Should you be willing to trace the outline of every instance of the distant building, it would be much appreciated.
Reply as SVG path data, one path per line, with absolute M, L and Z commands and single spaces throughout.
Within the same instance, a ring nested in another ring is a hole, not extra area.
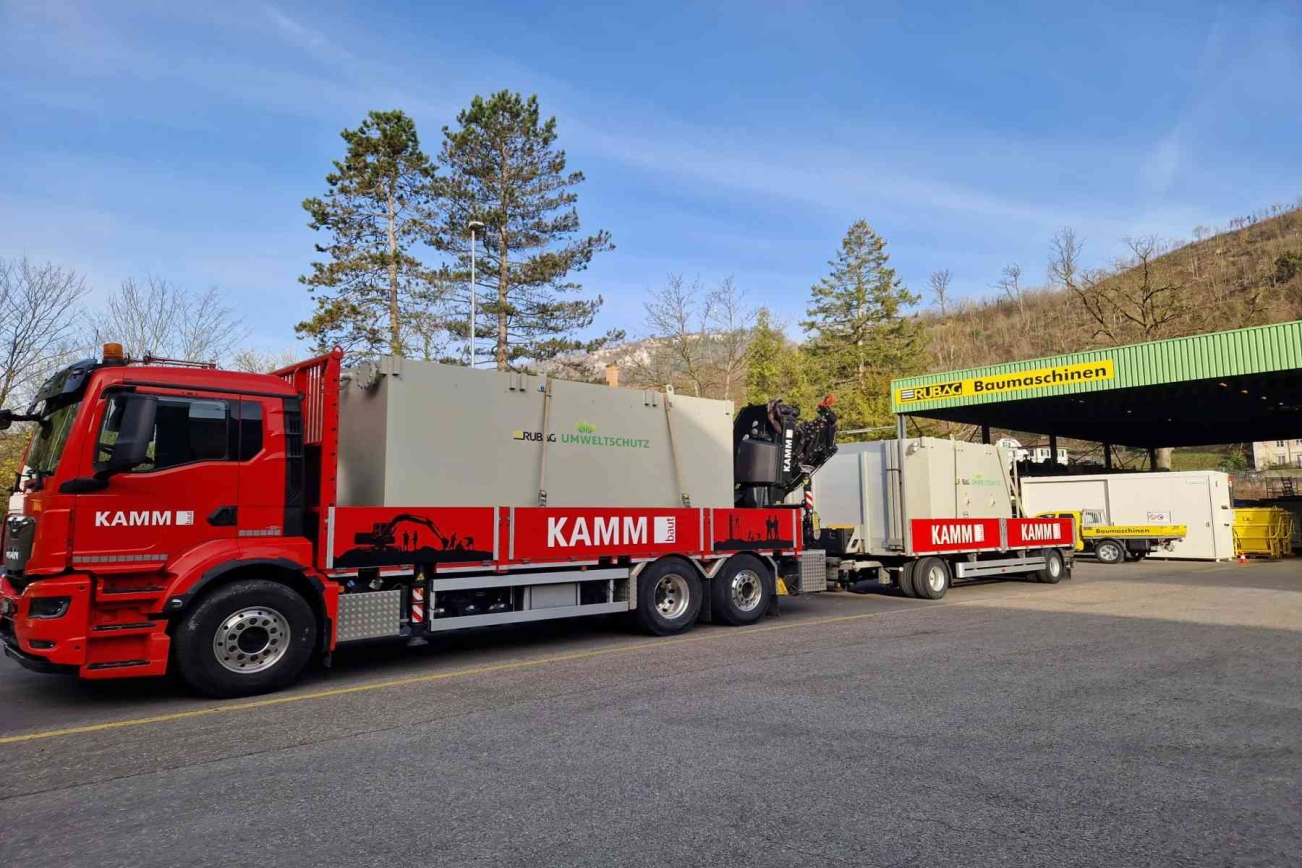
M 1030 460 L 1032 463 L 1039 464 L 1049 463 L 1052 459 L 1052 450 L 1047 446 L 1035 446 L 1030 451 Z M 1069 454 L 1066 448 L 1058 447 L 1057 452 L 1056 463 L 1065 466 L 1069 464 Z
M 1001 437 L 996 442 L 996 446 L 1003 448 L 1009 455 L 1012 462 L 1019 462 L 1028 460 L 1030 456 L 1030 451 L 1021 444 L 1017 439 L 1010 437 Z
M 1275 467 L 1285 467 L 1302 468 L 1302 439 L 1260 441 L 1253 443 L 1253 462 L 1256 469 L 1263 470 Z

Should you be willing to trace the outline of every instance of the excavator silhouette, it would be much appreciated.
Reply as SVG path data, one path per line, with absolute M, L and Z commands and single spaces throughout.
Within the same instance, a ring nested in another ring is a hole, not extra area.
M 431 531 L 438 540 L 443 551 L 473 549 L 473 536 L 460 540 L 455 532 L 451 537 L 444 536 L 433 521 L 423 516 L 404 513 L 398 515 L 387 521 L 374 523 L 371 532 L 357 532 L 354 537 L 354 543 L 359 546 L 366 546 L 375 551 L 397 550 L 398 530 L 404 523 L 424 527 Z M 401 551 L 410 551 L 418 547 L 418 530 L 414 532 L 404 530 Z
M 374 523 L 369 531 L 359 531 L 354 534 L 354 547 L 335 559 L 336 566 L 345 567 L 378 566 L 402 564 L 436 563 L 442 561 L 468 561 L 485 560 L 491 557 L 491 552 L 476 549 L 474 537 L 461 537 L 455 532 L 450 536 L 445 535 L 431 519 L 421 515 L 401 513 L 385 521 Z M 438 545 L 430 545 L 430 536 Z M 425 531 L 430 535 L 421 537 Z

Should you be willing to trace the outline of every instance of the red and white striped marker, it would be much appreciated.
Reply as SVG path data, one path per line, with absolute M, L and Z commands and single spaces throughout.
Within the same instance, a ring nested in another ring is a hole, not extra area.
M 425 598 L 425 588 L 413 587 L 411 591 L 410 619 L 413 624 L 421 624 L 424 620 Z
M 806 488 L 804 495 L 804 504 L 806 509 L 811 510 L 814 508 L 814 500 L 812 490 Z

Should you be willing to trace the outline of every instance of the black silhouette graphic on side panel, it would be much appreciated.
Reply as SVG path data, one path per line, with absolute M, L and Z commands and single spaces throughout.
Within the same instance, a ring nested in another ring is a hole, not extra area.
M 476 549 L 474 536 L 460 537 L 455 531 L 450 537 L 444 536 L 431 519 L 411 514 L 400 514 L 387 521 L 374 523 L 371 530 L 357 532 L 354 536 L 355 547 L 346 551 L 336 558 L 333 565 L 338 568 L 373 567 L 415 564 L 431 564 L 451 562 L 473 562 L 491 560 L 491 550 Z M 430 533 L 437 544 L 437 548 L 426 542 L 422 544 L 421 527 Z
M 740 523 L 739 516 L 732 512 L 728 517 L 729 525 L 729 539 L 714 542 L 714 551 L 739 551 L 759 549 L 771 549 L 792 548 L 794 544 L 791 539 L 785 539 L 780 536 L 783 522 L 778 516 L 771 516 L 765 520 L 765 531 L 762 537 L 753 530 L 745 533 L 744 539 L 739 529 Z

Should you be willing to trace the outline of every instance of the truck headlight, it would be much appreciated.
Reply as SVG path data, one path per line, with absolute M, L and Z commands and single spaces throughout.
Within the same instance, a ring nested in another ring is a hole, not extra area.
M 71 603 L 71 597 L 37 597 L 30 600 L 28 607 L 28 616 L 32 618 L 47 619 L 56 619 L 65 615 Z

